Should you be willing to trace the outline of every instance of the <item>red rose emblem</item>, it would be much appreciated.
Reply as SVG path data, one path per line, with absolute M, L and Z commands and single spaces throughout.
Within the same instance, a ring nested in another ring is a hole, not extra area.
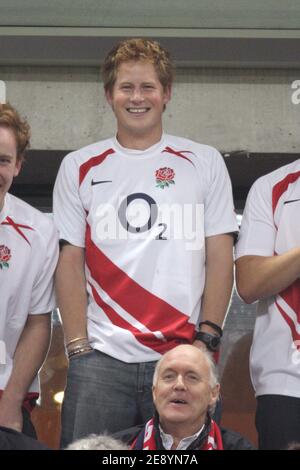
M 4 245 L 1 245 L 0 248 L 0 269 L 4 269 L 2 268 L 4 267 L 8 268 L 9 266 L 8 262 L 11 258 L 11 252 L 9 248 Z
M 156 170 L 155 174 L 157 185 L 157 187 L 164 189 L 164 187 L 169 187 L 170 184 L 175 184 L 174 177 L 175 177 L 175 173 L 173 169 L 166 167 L 165 167 L 157 170 Z
M 167 181 L 171 180 L 175 177 L 175 173 L 173 169 L 165 167 L 164 168 L 160 168 L 160 169 L 156 171 L 156 179 L 163 181 Z

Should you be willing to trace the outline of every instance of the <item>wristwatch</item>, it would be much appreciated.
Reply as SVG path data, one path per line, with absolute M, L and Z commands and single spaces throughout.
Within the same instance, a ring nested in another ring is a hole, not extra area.
M 194 339 L 202 341 L 206 346 L 209 351 L 214 352 L 218 351 L 220 346 L 221 341 L 221 337 L 206 332 L 198 331 L 196 334 Z

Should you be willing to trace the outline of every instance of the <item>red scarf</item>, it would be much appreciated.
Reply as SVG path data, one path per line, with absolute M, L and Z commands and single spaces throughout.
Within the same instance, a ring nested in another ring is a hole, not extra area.
M 209 432 L 204 442 L 199 450 L 223 450 L 223 444 L 220 430 L 217 424 L 212 420 L 211 420 Z M 154 421 L 154 417 L 146 423 L 145 428 L 143 446 L 142 450 L 156 450 L 155 432 Z M 135 439 L 130 448 L 134 450 L 137 439 Z

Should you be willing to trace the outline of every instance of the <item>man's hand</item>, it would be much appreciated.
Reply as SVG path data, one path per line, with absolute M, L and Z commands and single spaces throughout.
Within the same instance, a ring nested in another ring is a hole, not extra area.
M 18 403 L 3 394 L 2 398 L 0 400 L 0 426 L 2 426 L 13 429 L 17 431 L 22 432 L 23 424 L 22 403 Z

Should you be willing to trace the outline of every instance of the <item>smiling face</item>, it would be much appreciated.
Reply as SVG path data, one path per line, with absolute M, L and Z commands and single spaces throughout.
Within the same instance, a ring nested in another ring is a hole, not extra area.
M 162 114 L 166 105 L 170 99 L 170 88 L 164 89 L 158 78 L 157 73 L 153 64 L 149 62 L 141 61 L 122 62 L 118 69 L 116 79 L 112 91 L 106 91 L 106 97 L 114 112 L 117 120 L 117 136 L 121 145 L 128 148 L 135 148 L 135 143 L 139 142 L 138 146 L 141 150 L 140 142 L 145 150 L 146 149 L 160 140 L 162 133 Z
M 18 175 L 21 167 L 21 162 L 17 158 L 17 148 L 16 139 L 14 134 L 12 130 L 3 126 L 0 126 L 0 211 L 3 207 L 5 195 L 9 189 L 12 183 L 14 177 Z
M 211 380 L 210 367 L 205 357 L 201 351 L 195 347 L 182 345 L 173 349 L 166 354 L 161 363 L 159 368 L 156 382 L 153 386 L 153 397 L 155 406 L 159 415 L 160 423 L 164 431 L 172 435 L 180 434 L 184 437 L 190 436 L 199 431 L 205 421 L 207 413 L 209 407 L 215 404 L 219 393 L 219 384 L 211 387 Z

